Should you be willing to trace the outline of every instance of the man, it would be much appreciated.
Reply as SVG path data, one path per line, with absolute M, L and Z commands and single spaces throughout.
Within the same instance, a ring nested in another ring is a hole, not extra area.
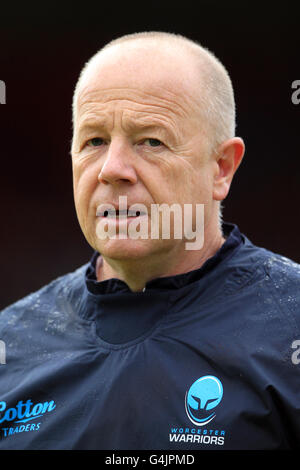
M 72 147 L 75 204 L 80 226 L 94 253 L 91 261 L 74 272 L 63 276 L 4 310 L 0 316 L 0 337 L 6 344 L 6 363 L 1 365 L 0 400 L 0 449 L 161 449 L 165 450 L 240 449 L 292 449 L 300 444 L 299 407 L 299 370 L 292 358 L 294 341 L 299 338 L 299 265 L 254 245 L 234 225 L 221 223 L 221 202 L 227 197 L 232 179 L 244 155 L 244 142 L 235 135 L 235 108 L 232 87 L 228 73 L 212 53 L 186 38 L 168 33 L 152 32 L 125 36 L 108 44 L 85 65 L 76 86 L 73 103 L 74 133 Z M 170 231 L 165 236 L 166 213 Z M 182 209 L 177 219 L 174 208 Z

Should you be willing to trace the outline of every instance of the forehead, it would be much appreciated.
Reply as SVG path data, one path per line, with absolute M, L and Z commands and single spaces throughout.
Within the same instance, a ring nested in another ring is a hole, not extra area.
M 127 101 L 134 108 L 152 106 L 152 112 L 159 109 L 188 116 L 192 112 L 197 112 L 199 105 L 198 97 L 199 89 L 199 75 L 190 57 L 176 52 L 171 48 L 166 49 L 152 46 L 141 45 L 139 47 L 123 45 L 113 47 L 103 51 L 89 66 L 85 72 L 79 84 L 75 106 L 76 113 L 81 114 L 91 107 L 115 101 Z

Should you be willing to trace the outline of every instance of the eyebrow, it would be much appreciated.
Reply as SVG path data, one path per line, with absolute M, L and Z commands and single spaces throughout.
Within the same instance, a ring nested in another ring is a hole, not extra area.
M 171 131 L 170 126 L 167 126 L 161 123 L 156 123 L 152 121 L 147 122 L 143 120 L 137 120 L 137 122 L 132 122 L 127 124 L 128 129 L 130 129 L 134 132 L 139 133 L 147 131 L 149 132 L 153 131 L 167 138 L 171 138 L 174 139 L 175 137 L 172 130 Z
M 173 140 L 175 140 L 176 136 L 170 125 L 159 122 L 151 116 L 146 116 L 142 118 L 136 116 L 133 121 L 132 119 L 126 121 L 126 129 L 133 132 L 140 133 L 144 131 L 155 131 L 164 136 Z M 94 119 L 89 118 L 85 119 L 79 127 L 79 131 L 78 132 L 79 136 L 83 135 L 97 131 L 106 131 L 106 122 L 107 120 L 105 116 L 102 117 L 98 116 Z

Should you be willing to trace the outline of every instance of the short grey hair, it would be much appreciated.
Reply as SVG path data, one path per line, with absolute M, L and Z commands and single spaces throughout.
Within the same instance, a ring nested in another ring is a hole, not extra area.
M 201 111 L 204 118 L 211 131 L 211 149 L 216 149 L 222 142 L 235 136 L 236 126 L 236 114 L 234 94 L 232 83 L 229 74 L 224 66 L 211 51 L 204 47 L 196 41 L 179 34 L 159 31 L 148 31 L 128 34 L 112 40 L 94 54 L 85 64 L 81 71 L 75 87 L 72 106 L 73 114 L 73 125 L 75 121 L 75 110 L 78 92 L 82 80 L 87 70 L 96 62 L 103 51 L 111 47 L 123 44 L 128 41 L 148 39 L 163 41 L 178 47 L 184 47 L 193 54 L 200 66 L 199 70 L 201 74 L 203 86 L 203 93 L 199 93 L 198 98 L 201 104 Z

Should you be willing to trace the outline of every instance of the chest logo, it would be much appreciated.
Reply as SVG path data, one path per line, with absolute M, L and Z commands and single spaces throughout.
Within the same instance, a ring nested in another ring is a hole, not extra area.
M 185 408 L 188 417 L 192 423 L 198 426 L 202 426 L 207 424 L 215 418 L 216 414 L 214 410 L 218 406 L 222 399 L 223 395 L 223 388 L 222 384 L 218 378 L 209 374 L 198 379 L 194 382 L 186 393 L 185 398 Z

